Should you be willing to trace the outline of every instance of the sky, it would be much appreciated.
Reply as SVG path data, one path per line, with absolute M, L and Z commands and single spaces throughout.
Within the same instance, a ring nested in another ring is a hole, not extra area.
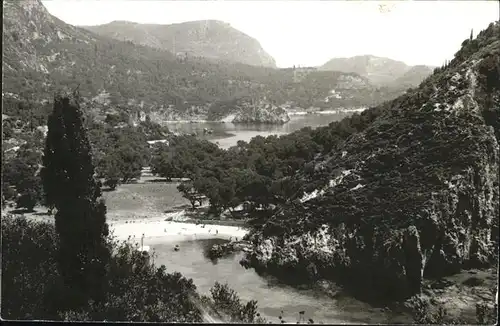
M 51 14 L 72 25 L 96 25 L 108 23 L 115 20 L 123 20 L 141 23 L 168 24 L 197 20 L 219 20 L 227 22 L 233 27 L 258 40 L 265 51 L 275 58 L 278 67 L 305 66 L 319 66 L 333 58 L 369 54 L 399 60 L 411 65 L 423 64 L 437 66 L 452 58 L 464 39 L 468 38 L 472 28 L 475 35 L 490 23 L 499 19 L 499 4 L 496 0 L 484 1 L 335 1 L 314 1 L 310 0 L 292 1 L 238 1 L 218 0 L 214 1 L 144 0 L 41 0 Z

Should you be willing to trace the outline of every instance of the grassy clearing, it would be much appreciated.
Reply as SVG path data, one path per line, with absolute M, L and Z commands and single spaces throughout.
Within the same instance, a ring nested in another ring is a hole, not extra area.
M 186 210 L 186 217 L 191 219 L 183 222 L 187 223 L 198 223 L 210 225 L 239 226 L 244 226 L 246 222 L 244 220 L 220 219 L 210 219 L 206 218 L 206 214 L 208 207 L 200 207 L 195 211 L 190 211 L 191 206 L 177 189 L 178 182 L 144 182 L 146 183 L 124 184 L 119 186 L 116 190 L 103 193 L 108 209 L 108 220 L 112 221 L 127 220 L 160 216 L 165 213 Z
M 110 221 L 124 219 L 146 218 L 161 215 L 167 211 L 184 209 L 189 203 L 181 194 L 177 189 L 177 183 L 138 183 L 136 184 L 128 184 L 120 185 L 116 190 L 103 193 L 108 209 L 108 218 Z
M 193 211 L 190 210 L 191 206 L 188 200 L 182 197 L 182 194 L 177 190 L 178 182 L 167 182 L 152 176 L 143 176 L 137 183 L 123 184 L 119 186 L 113 191 L 104 191 L 103 195 L 108 210 L 107 215 L 108 222 L 158 217 L 166 213 L 186 210 L 186 216 L 191 220 L 182 221 L 186 223 L 197 223 L 210 225 L 239 226 L 244 226 L 246 222 L 244 220 L 220 219 L 207 219 L 206 214 L 208 207 L 200 207 Z M 22 214 L 26 217 L 32 220 L 52 222 L 53 217 L 47 214 L 47 208 L 40 206 L 35 207 L 34 212 L 27 212 L 23 210 L 17 210 L 12 206 L 4 210 L 17 214 Z

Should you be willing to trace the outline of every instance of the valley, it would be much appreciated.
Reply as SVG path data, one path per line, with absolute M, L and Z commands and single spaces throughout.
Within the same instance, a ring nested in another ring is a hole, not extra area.
M 118 19 L 102 24 L 71 24 L 52 15 L 41 0 L 5 1 L 4 26 L 2 108 L 2 262 L 1 295 L 2 319 L 26 320 L 237 323 L 490 324 L 498 317 L 498 226 L 500 211 L 499 173 L 500 155 L 500 25 L 496 20 L 464 40 L 452 58 L 440 66 L 414 65 L 376 55 L 338 56 L 319 66 L 281 68 L 256 38 L 219 19 L 147 24 Z

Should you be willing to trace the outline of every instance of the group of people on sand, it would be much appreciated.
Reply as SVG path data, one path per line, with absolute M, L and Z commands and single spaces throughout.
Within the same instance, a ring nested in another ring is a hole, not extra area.
M 179 245 L 176 245 L 174 249 L 175 251 L 179 251 Z M 141 237 L 141 242 L 144 240 L 145 236 L 144 232 Z M 233 238 L 232 236 L 230 236 L 229 239 L 229 241 L 233 241 Z M 218 229 L 215 229 L 215 234 L 218 235 Z M 234 241 L 238 241 L 238 238 L 236 237 L 234 237 Z M 164 232 L 166 233 L 167 232 L 166 228 L 164 228 Z M 197 233 L 194 233 L 194 237 L 196 238 Z M 209 228 L 208 233 L 211 233 L 211 229 L 210 230 Z M 181 231 L 177 233 L 179 234 L 177 235 L 181 235 Z M 200 227 L 204 228 L 206 226 L 204 225 Z M 182 228 L 182 230 L 187 230 L 186 228 Z M 239 227 L 238 230 L 240 229 Z M 134 237 L 135 239 L 135 236 Z

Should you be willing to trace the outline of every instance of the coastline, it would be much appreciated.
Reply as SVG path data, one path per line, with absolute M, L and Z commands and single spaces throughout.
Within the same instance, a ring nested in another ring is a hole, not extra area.
M 286 113 L 290 116 L 294 116 L 315 115 L 332 115 L 346 113 L 353 113 L 366 111 L 367 107 L 361 107 L 359 108 L 348 108 L 350 109 L 342 108 L 333 109 L 318 111 L 320 110 L 314 111 L 292 111 Z

